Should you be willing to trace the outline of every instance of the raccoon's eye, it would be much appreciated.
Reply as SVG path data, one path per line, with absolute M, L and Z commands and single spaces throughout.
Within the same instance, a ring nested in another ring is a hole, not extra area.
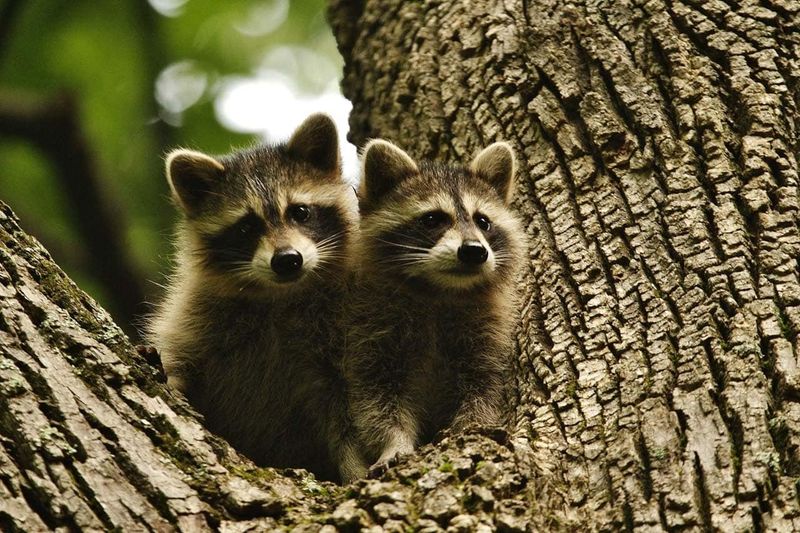
M 476 213 L 473 218 L 476 224 L 482 231 L 487 232 L 491 229 L 492 225 L 488 217 L 480 213 Z
M 431 211 L 422 215 L 418 220 L 424 226 L 431 229 L 439 227 L 444 225 L 450 222 L 450 218 L 447 214 L 442 211 L 436 210 L 438 211 Z
M 256 233 L 263 229 L 263 222 L 258 216 L 253 213 L 250 213 L 241 218 L 235 225 L 236 228 L 241 235 L 248 235 Z
M 300 204 L 301 205 L 294 205 L 290 206 L 287 210 L 288 217 L 292 220 L 296 222 L 302 223 L 307 221 L 310 217 L 311 212 L 308 206 Z

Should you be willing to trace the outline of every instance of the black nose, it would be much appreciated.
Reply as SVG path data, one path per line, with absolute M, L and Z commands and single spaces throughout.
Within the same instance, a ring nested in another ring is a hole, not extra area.
M 484 263 L 488 257 L 488 251 L 479 241 L 471 240 L 467 240 L 462 243 L 457 252 L 458 259 L 463 263 L 471 265 L 478 265 Z
M 279 275 L 282 276 L 290 275 L 298 272 L 302 266 L 303 262 L 303 257 L 297 250 L 290 248 L 282 249 L 276 251 L 271 260 L 271 267 L 274 272 Z

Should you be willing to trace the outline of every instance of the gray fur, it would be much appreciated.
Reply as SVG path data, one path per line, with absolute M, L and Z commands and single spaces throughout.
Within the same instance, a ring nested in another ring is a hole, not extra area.
M 225 171 L 207 192 L 200 209 L 185 210 L 177 231 L 176 267 L 165 298 L 148 324 L 150 339 L 162 355 L 170 384 L 178 388 L 205 417 L 205 424 L 261 466 L 307 468 L 325 480 L 354 479 L 357 451 L 349 443 L 345 390 L 341 369 L 343 334 L 340 322 L 348 272 L 345 260 L 357 226 L 357 210 L 351 188 L 342 182 L 336 156 L 336 169 L 329 168 L 333 159 L 321 146 L 332 146 L 338 155 L 334 126 L 327 117 L 313 116 L 294 135 L 290 145 L 257 147 L 218 159 Z M 298 281 L 279 285 L 260 278 L 257 269 L 249 264 L 239 270 L 223 271 L 210 260 L 206 240 L 224 225 L 225 217 L 247 208 L 259 214 L 265 222 L 264 250 L 286 245 L 299 238 L 314 241 L 321 255 L 324 245 L 303 226 L 289 222 L 278 207 L 283 197 L 301 190 L 341 215 L 345 230 L 331 239 L 331 255 Z M 314 144 L 314 149 L 306 152 L 298 146 L 300 140 Z M 315 132 L 327 138 L 314 140 Z
M 510 175 L 505 190 L 468 168 L 421 162 L 416 173 L 397 181 L 394 168 L 365 165 L 365 172 L 376 174 L 364 177 L 364 187 L 380 183 L 386 171 L 392 185 L 377 197 L 362 189 L 361 198 L 374 203 L 362 213 L 356 287 L 349 303 L 344 371 L 349 385 L 350 410 L 367 464 L 379 469 L 395 456 L 409 454 L 416 446 L 429 441 L 442 429 L 461 430 L 470 425 L 502 425 L 510 376 L 517 297 L 517 276 L 526 254 L 526 245 L 520 223 L 505 205 L 513 187 Z M 417 227 L 411 222 L 407 233 L 386 231 L 387 224 L 400 224 L 430 208 L 430 198 L 443 198 L 445 208 L 452 203 L 454 215 L 451 226 L 440 231 L 454 230 L 461 240 L 482 238 L 484 243 L 494 243 L 494 269 L 474 284 L 450 283 L 412 270 L 409 263 L 429 261 L 435 246 L 410 233 Z M 492 234 L 477 229 L 473 214 L 463 208 L 470 198 L 478 198 L 494 215 L 499 226 Z M 399 156 L 381 160 L 386 161 L 405 161 Z M 363 158 L 370 158 L 369 147 Z M 409 167 L 403 162 L 403 173 Z

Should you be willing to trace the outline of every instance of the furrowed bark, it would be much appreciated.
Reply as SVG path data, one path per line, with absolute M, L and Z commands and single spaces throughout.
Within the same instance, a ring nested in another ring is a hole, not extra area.
M 660 0 L 608 2 L 496 1 L 333 2 L 331 17 L 346 62 L 343 89 L 354 104 L 351 139 L 358 144 L 371 137 L 388 137 L 417 157 L 467 161 L 482 147 L 496 140 L 511 141 L 520 157 L 518 209 L 526 218 L 532 245 L 519 330 L 517 423 L 511 442 L 548 482 L 522 491 L 530 501 L 561 502 L 547 509 L 557 523 L 600 529 L 790 530 L 800 528 L 797 487 L 800 420 L 797 361 L 800 302 L 798 278 L 798 102 L 800 98 L 800 3 L 787 1 Z M 527 521 L 541 510 L 526 510 Z

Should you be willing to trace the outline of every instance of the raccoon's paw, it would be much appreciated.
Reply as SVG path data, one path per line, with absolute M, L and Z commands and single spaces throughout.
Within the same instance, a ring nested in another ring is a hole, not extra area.
M 367 478 L 369 474 L 369 470 L 364 466 L 359 465 L 354 468 L 343 469 L 340 470 L 340 479 L 342 485 L 348 485 L 360 479 Z
M 367 479 L 377 479 L 383 476 L 387 472 L 390 467 L 387 461 L 378 461 L 369 468 L 367 474 Z
M 365 462 L 360 457 L 349 456 L 342 461 L 339 466 L 340 479 L 342 484 L 345 485 L 349 484 L 359 479 L 365 478 L 368 474 L 369 471 Z
M 399 452 L 394 455 L 386 459 L 379 460 L 370 467 L 367 474 L 367 478 L 372 479 L 380 478 L 382 476 L 391 468 L 398 465 L 409 457 L 411 453 L 405 453 Z

